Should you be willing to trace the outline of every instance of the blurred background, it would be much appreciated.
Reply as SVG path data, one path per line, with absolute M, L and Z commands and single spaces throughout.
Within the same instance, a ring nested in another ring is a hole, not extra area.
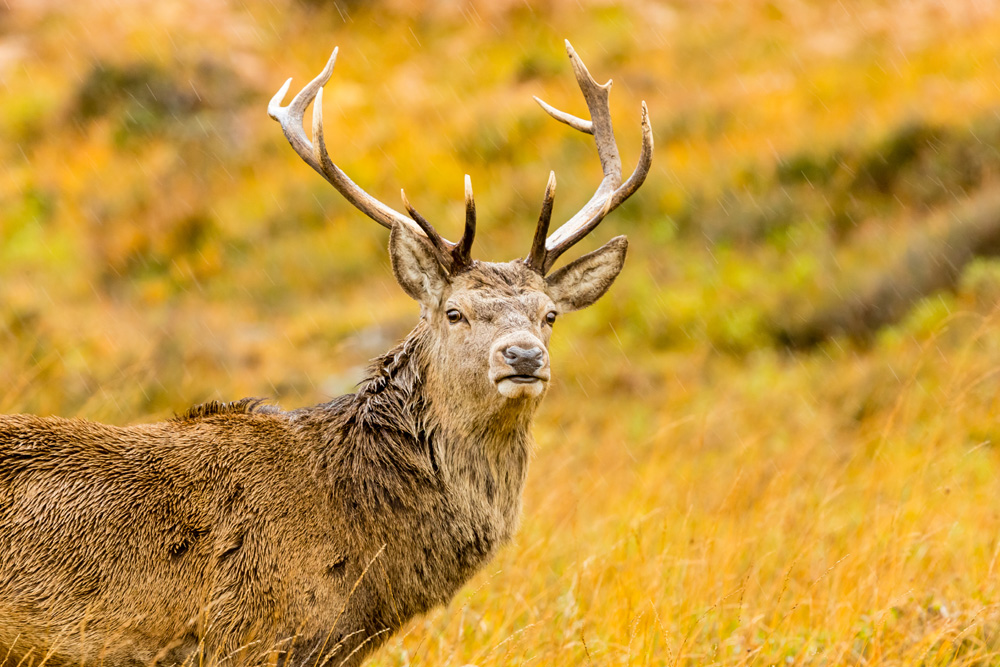
M 537 445 L 518 541 L 444 609 L 415 621 L 372 660 L 373 665 L 996 664 L 1000 659 L 1000 452 L 996 452 L 1000 331 L 1000 3 L 984 0 L 511 1 L 331 0 L 9 0 L 0 6 L 0 411 L 87 417 L 120 424 L 166 418 L 197 402 L 263 395 L 290 409 L 351 391 L 369 359 L 407 334 L 419 312 L 391 279 L 386 231 L 354 210 L 296 156 L 266 112 L 267 101 L 290 75 L 293 93 L 318 73 L 335 45 L 341 53 L 324 97 L 327 140 L 333 159 L 366 190 L 397 209 L 399 188 L 449 238 L 461 232 L 463 173 L 471 174 L 480 214 L 475 256 L 500 262 L 527 253 L 549 169 L 560 179 L 554 220 L 564 221 L 590 197 L 601 177 L 593 141 L 544 115 L 532 94 L 576 115 L 587 114 L 561 41 L 569 38 L 598 81 L 614 78 L 611 106 L 626 174 L 638 159 L 640 100 L 647 100 L 658 148 L 645 186 L 570 255 L 576 256 L 622 233 L 632 241 L 627 267 L 608 296 L 588 310 L 559 319 L 551 349 L 556 380 L 536 421 Z

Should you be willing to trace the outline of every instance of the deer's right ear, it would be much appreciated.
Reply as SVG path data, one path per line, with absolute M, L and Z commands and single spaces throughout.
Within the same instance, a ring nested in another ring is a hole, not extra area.
M 445 290 L 449 284 L 449 279 L 437 259 L 429 240 L 404 224 L 396 223 L 391 230 L 389 247 L 389 251 L 393 272 L 398 283 L 409 296 L 425 306 L 434 307 L 441 303 Z

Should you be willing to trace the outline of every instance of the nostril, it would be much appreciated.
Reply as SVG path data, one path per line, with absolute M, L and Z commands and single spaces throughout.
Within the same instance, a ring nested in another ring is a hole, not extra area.
M 527 349 L 512 345 L 504 349 L 502 353 L 505 360 L 517 373 L 529 375 L 534 373 L 544 364 L 543 360 L 544 352 L 540 347 L 533 347 Z

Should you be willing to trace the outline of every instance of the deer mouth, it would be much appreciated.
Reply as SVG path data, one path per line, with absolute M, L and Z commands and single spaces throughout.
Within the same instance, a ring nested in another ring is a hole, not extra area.
M 498 378 L 495 382 L 498 393 L 508 399 L 537 398 L 545 392 L 548 381 L 548 377 L 531 374 L 512 374 Z
M 547 378 L 535 375 L 521 374 L 514 374 L 498 378 L 496 382 L 498 384 L 504 381 L 509 381 L 518 384 L 530 384 L 536 382 L 546 382 Z

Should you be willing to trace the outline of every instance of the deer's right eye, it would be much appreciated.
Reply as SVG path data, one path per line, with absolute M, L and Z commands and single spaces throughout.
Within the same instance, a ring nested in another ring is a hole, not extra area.
M 461 322 L 464 318 L 460 311 L 456 309 L 451 309 L 446 312 L 446 316 L 449 323 L 454 324 Z

